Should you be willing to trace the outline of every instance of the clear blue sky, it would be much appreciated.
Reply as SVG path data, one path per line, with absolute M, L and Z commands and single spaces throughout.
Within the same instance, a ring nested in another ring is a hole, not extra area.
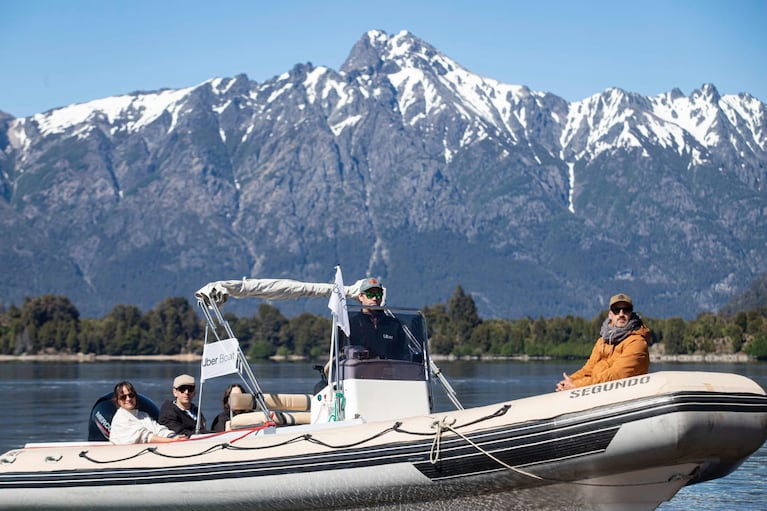
M 243 72 L 259 83 L 288 70 L 295 64 L 309 62 L 338 69 L 361 36 L 370 29 L 380 29 L 393 34 L 406 29 L 473 72 L 509 84 L 523 85 L 576 101 L 614 86 L 645 95 L 655 95 L 679 87 L 685 95 L 706 83 L 713 83 L 722 94 L 748 92 L 767 103 L 767 0 L 646 0 L 642 1 L 534 0 L 347 1 L 105 0 L 0 0 L 0 110 L 21 118 L 47 109 L 140 90 L 188 87 L 214 77 L 230 77 Z

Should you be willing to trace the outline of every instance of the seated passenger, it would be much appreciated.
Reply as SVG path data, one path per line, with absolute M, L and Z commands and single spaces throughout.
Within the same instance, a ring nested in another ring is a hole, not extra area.
M 408 345 L 407 336 L 402 326 L 398 320 L 386 314 L 383 310 L 364 308 L 360 311 L 349 315 L 350 335 L 347 344 L 356 345 L 361 345 L 367 348 L 369 354 L 368 358 L 375 358 L 411 361 L 411 355 Z M 367 278 L 362 282 L 357 298 L 363 306 L 380 306 L 383 298 L 383 287 L 380 280 L 373 278 Z
M 647 374 L 649 369 L 649 346 L 652 332 L 644 324 L 640 316 L 633 311 L 633 303 L 628 295 L 622 293 L 613 296 L 610 301 L 608 315 L 601 327 L 600 335 L 593 348 L 590 357 L 583 367 L 570 375 L 563 374 L 563 379 L 556 385 L 556 390 L 560 391 L 640 375 Z
M 230 419 L 232 414 L 230 408 L 230 394 L 240 394 L 245 393 L 244 388 L 238 384 L 232 384 L 227 387 L 224 393 L 222 401 L 223 403 L 223 411 L 214 418 L 210 429 L 214 432 L 222 432 L 226 430 L 226 424 Z
M 112 444 L 152 443 L 169 442 L 184 438 L 184 436 L 175 436 L 174 432 L 156 422 L 146 413 L 137 409 L 137 394 L 133 385 L 127 381 L 122 381 L 115 386 L 112 400 L 118 408 L 113 417 L 111 422 L 109 439 Z
M 176 377 L 173 382 L 173 389 L 174 401 L 166 400 L 161 407 L 158 422 L 178 434 L 182 434 L 188 437 L 195 434 L 199 415 L 200 428 L 199 433 L 205 433 L 206 429 L 205 418 L 193 402 L 195 391 L 195 379 L 191 375 L 183 374 Z

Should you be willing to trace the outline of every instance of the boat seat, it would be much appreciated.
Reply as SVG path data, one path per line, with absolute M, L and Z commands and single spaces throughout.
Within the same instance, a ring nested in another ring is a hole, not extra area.
M 272 413 L 273 419 L 278 425 L 283 426 L 310 424 L 311 422 L 311 412 L 307 411 L 274 411 Z
M 299 411 L 303 412 L 311 410 L 311 400 L 312 396 L 309 394 L 264 394 L 264 398 L 266 405 L 269 410 L 289 411 Z
M 242 428 L 246 428 L 262 426 L 267 422 L 270 422 L 262 411 L 250 411 L 233 415 L 226 425 L 226 430 L 230 430 Z
M 229 397 L 229 407 L 232 414 L 247 412 L 249 412 L 255 409 L 254 398 L 252 394 L 248 393 L 232 393 Z
M 311 424 L 311 396 L 307 394 L 263 394 L 264 401 L 271 414 L 268 419 L 261 410 L 255 410 L 255 400 L 253 395 L 248 393 L 230 394 L 230 419 L 227 423 L 226 430 L 233 429 L 260 426 L 267 422 L 273 422 L 281 426 L 304 424 Z
M 254 412 L 241 413 L 232 417 L 227 423 L 231 429 L 245 428 L 262 426 L 267 422 L 272 422 L 280 426 L 286 426 L 307 424 L 311 424 L 311 412 L 272 411 L 268 420 L 262 411 L 252 411 Z

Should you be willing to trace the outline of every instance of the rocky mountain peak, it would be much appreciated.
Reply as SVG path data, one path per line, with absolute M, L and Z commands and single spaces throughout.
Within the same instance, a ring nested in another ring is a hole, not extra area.
M 713 84 L 707 83 L 702 85 L 700 89 L 693 91 L 690 96 L 690 99 L 694 101 L 699 100 L 715 105 L 718 104 L 721 99 L 721 97 L 716 87 Z
M 473 295 L 483 316 L 595 315 L 615 291 L 631 293 L 649 316 L 692 315 L 724 303 L 766 265 L 767 221 L 764 216 L 766 105 L 748 95 L 722 96 L 707 84 L 686 98 L 678 89 L 652 98 L 612 87 L 574 104 L 548 93 L 475 75 L 409 32 L 370 31 L 355 44 L 340 72 L 304 63 L 259 84 L 244 76 L 214 78 L 185 89 L 134 93 L 56 109 L 22 119 L 0 119 L 2 197 L 0 207 L 0 254 L 9 278 L 0 283 L 0 298 L 9 304 L 31 295 L 53 292 L 69 295 L 85 315 L 102 314 L 118 303 L 150 308 L 167 296 L 189 296 L 206 281 L 254 276 L 328 281 L 339 261 L 350 278 L 374 275 L 386 279 L 401 305 L 419 306 L 445 301 L 459 284 Z

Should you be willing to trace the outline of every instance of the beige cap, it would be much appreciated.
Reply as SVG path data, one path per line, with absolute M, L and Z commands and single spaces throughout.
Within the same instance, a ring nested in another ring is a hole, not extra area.
M 626 294 L 620 293 L 611 297 L 609 304 L 609 307 L 611 307 L 615 304 L 620 302 L 624 302 L 633 308 L 633 303 L 630 296 Z
M 184 385 L 188 385 L 195 386 L 195 378 L 187 374 L 183 374 L 176 377 L 173 382 L 173 388 L 177 388 Z

